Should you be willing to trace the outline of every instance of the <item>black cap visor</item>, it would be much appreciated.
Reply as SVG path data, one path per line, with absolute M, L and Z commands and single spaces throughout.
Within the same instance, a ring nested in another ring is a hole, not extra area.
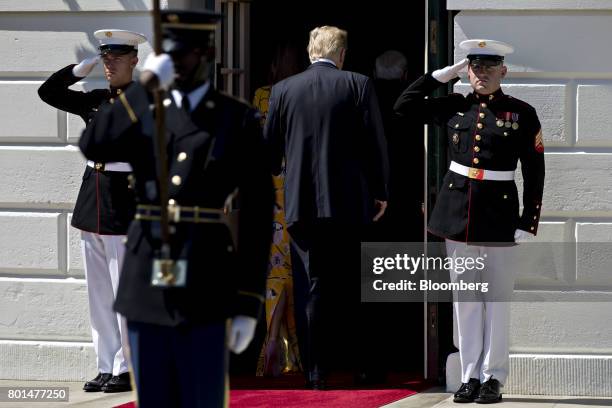
M 99 48 L 100 54 L 102 56 L 108 54 L 117 54 L 122 55 L 130 53 L 136 51 L 137 53 L 137 48 L 131 45 L 121 44 L 109 44 L 105 45 L 101 45 Z
M 494 55 L 475 54 L 471 54 L 467 56 L 469 60 L 470 65 L 491 66 L 496 66 L 502 64 L 504 60 L 504 56 Z

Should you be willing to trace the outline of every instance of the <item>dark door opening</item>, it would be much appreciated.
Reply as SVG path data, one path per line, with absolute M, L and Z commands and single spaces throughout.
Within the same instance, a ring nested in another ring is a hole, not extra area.
M 408 8 L 406 3 L 389 0 L 383 0 L 367 5 L 345 0 L 324 1 L 320 0 L 308 1 L 265 0 L 252 2 L 250 39 L 251 55 L 251 93 L 259 86 L 267 85 L 269 64 L 276 45 L 290 40 L 303 50 L 304 64 L 307 64 L 306 48 L 308 41 L 308 33 L 312 28 L 323 25 L 334 25 L 348 31 L 348 51 L 344 69 L 372 76 L 375 58 L 384 51 L 394 49 L 404 53 L 408 59 L 408 70 L 411 78 L 418 77 L 422 72 L 424 64 L 424 32 L 425 28 L 424 15 L 424 2 L 413 1 Z
M 344 69 L 357 72 L 372 77 L 376 57 L 387 50 L 398 50 L 406 56 L 408 63 L 406 84 L 419 77 L 423 72 L 425 53 L 425 2 L 403 2 L 383 0 L 368 5 L 345 0 L 340 1 L 318 0 L 304 2 L 280 0 L 252 1 L 249 12 L 249 87 L 247 97 L 252 99 L 255 89 L 269 84 L 270 65 L 277 45 L 292 43 L 301 51 L 302 70 L 309 65 L 306 50 L 310 29 L 323 25 L 334 25 L 348 31 L 348 49 Z M 372 232 L 372 241 L 423 241 L 423 224 L 421 210 L 424 180 L 423 161 L 423 125 L 407 127 L 405 133 L 388 138 L 391 156 L 392 188 L 388 212 L 389 218 Z M 391 372 L 403 372 L 424 375 L 424 318 L 423 303 L 373 303 L 367 305 L 368 311 L 377 317 L 376 329 L 380 341 L 362 353 L 372 353 L 381 360 L 385 369 Z M 265 334 L 265 319 L 258 329 L 257 338 L 243 355 L 233 358 L 232 372 L 245 374 L 254 372 Z M 330 339 L 334 347 L 342 347 L 342 342 L 352 339 Z M 381 100 L 381 110 L 391 110 L 392 104 Z

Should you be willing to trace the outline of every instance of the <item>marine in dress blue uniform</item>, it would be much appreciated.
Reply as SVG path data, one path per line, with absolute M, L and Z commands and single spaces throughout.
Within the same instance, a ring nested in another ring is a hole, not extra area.
M 542 130 L 536 111 L 532 106 L 503 92 L 499 83 L 508 70 L 503 64 L 505 55 L 513 52 L 513 47 L 502 42 L 490 40 L 466 40 L 459 45 L 468 52 L 467 59 L 456 64 L 424 75 L 408 87 L 396 102 L 395 109 L 397 113 L 446 129 L 450 162 L 449 170 L 444 177 L 441 189 L 428 225 L 429 232 L 446 239 L 447 255 L 454 258 L 465 257 L 486 257 L 486 267 L 482 272 L 450 270 L 451 281 L 486 281 L 493 290 L 480 301 L 454 301 L 454 307 L 457 324 L 462 375 L 462 385 L 454 397 L 456 402 L 472 402 L 487 403 L 501 401 L 500 388 L 508 376 L 509 302 L 514 283 L 513 252 L 514 240 L 534 236 L 537 232 L 541 209 L 545 175 Z M 432 92 L 458 76 L 457 72 L 469 64 L 468 76 L 474 92 L 466 96 L 455 94 L 442 97 L 430 97 Z M 519 214 L 519 196 L 513 176 L 520 160 L 523 179 L 523 211 Z
M 83 258 L 87 283 L 93 343 L 97 358 L 98 376 L 84 385 L 84 391 L 97 391 L 114 392 L 131 390 L 127 358 L 124 352 L 125 346 L 122 342 L 122 323 L 120 317 L 111 307 L 116 294 L 124 251 L 124 238 L 135 211 L 134 193 L 129 185 L 130 165 L 124 162 L 100 162 L 88 161 L 72 215 L 72 226 L 81 230 Z M 98 110 L 111 103 L 130 86 L 134 67 L 137 61 L 137 46 L 146 41 L 145 35 L 125 30 L 105 29 L 96 31 L 94 35 L 100 42 L 100 54 L 76 64 L 69 65 L 55 73 L 42 84 L 38 91 L 42 100 L 56 108 L 80 116 L 87 125 L 95 115 Z M 102 58 L 110 88 L 84 92 L 68 89 L 74 84 L 86 77 Z

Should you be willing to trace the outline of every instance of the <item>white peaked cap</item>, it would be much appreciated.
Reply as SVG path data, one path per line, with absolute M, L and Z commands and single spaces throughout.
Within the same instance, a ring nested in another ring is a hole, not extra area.
M 94 32 L 94 37 L 100 41 L 100 45 L 128 45 L 137 48 L 138 44 L 146 42 L 147 38 L 143 34 L 127 30 L 113 29 L 102 29 Z
M 499 56 L 503 57 L 514 52 L 514 47 L 506 43 L 500 41 L 483 39 L 473 39 L 462 41 L 459 46 L 462 50 L 467 50 L 467 55 L 484 55 Z

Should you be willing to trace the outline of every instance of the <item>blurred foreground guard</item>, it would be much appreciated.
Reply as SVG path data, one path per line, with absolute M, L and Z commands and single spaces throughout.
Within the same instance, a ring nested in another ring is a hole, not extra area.
M 84 154 L 94 160 L 121 160 L 129 162 L 134 169 L 137 212 L 128 234 L 125 262 L 115 307 L 127 319 L 131 353 L 140 407 L 223 407 L 227 402 L 227 347 L 238 353 L 244 350 L 252 338 L 264 298 L 265 279 L 271 235 L 273 191 L 257 112 L 245 104 L 215 91 L 210 80 L 214 54 L 214 31 L 220 16 L 207 11 L 187 11 L 163 10 L 161 14 L 164 54 L 147 58 L 139 84 L 135 84 L 112 105 L 102 109 L 81 138 L 80 147 Z M 172 86 L 164 98 L 168 172 L 167 182 L 169 198 L 167 205 L 170 222 L 170 255 L 184 270 L 177 270 L 175 280 L 159 280 L 152 261 L 161 256 L 160 199 L 154 144 L 154 108 L 151 91 L 158 88 L 167 89 Z M 226 197 L 239 188 L 239 237 L 236 249 L 222 211 Z
M 466 40 L 459 45 L 468 51 L 468 59 L 456 64 L 423 76 L 408 87 L 396 102 L 395 109 L 400 114 L 428 123 L 446 127 L 451 162 L 429 223 L 429 232 L 446 239 L 447 256 L 454 258 L 485 257 L 485 266 L 483 270 L 450 271 L 451 282 L 488 282 L 490 290 L 475 301 L 455 298 L 454 307 L 456 317 L 463 384 L 454 397 L 455 402 L 491 403 L 501 401 L 500 388 L 508 377 L 509 357 L 509 327 L 510 303 L 516 270 L 513 266 L 513 244 L 537 234 L 544 184 L 544 150 L 541 127 L 535 109 L 526 103 L 503 93 L 500 85 L 508 70 L 503 63 L 505 55 L 514 51 L 511 46 L 502 42 L 487 40 Z M 456 94 L 438 98 L 427 98 L 433 91 L 457 77 L 457 73 L 469 63 L 468 76 L 474 92 L 467 96 Z M 523 212 L 519 217 L 519 199 L 514 179 L 516 167 L 520 159 L 523 178 Z
M 112 305 L 116 295 L 125 249 L 124 238 L 135 211 L 134 195 L 128 180 L 131 169 L 129 163 L 97 161 L 89 160 L 87 164 L 73 213 L 71 225 L 81 231 L 81 240 L 88 295 L 93 342 L 97 358 L 98 376 L 84 384 L 83 390 L 90 392 L 118 392 L 131 390 L 127 358 L 124 352 L 127 345 L 123 343 L 121 316 L 115 312 Z M 41 85 L 38 92 L 42 100 L 55 108 L 78 115 L 87 123 L 92 119 L 100 108 L 111 103 L 132 84 L 133 71 L 138 61 L 137 52 L 138 45 L 147 41 L 145 35 L 125 30 L 107 29 L 95 31 L 94 35 L 100 42 L 99 55 L 68 66 L 55 73 Z M 101 59 L 103 64 L 105 76 L 109 84 L 109 89 L 96 89 L 88 92 L 72 91 L 69 87 L 89 75 Z

